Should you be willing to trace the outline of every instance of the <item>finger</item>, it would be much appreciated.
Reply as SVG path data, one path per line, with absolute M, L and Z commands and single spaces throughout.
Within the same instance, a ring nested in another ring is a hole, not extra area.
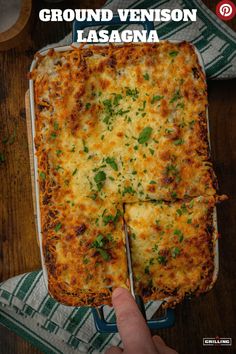
M 155 345 L 161 345 L 159 344 L 163 345 L 166 345 L 164 341 L 160 336 L 156 335 L 155 334 L 152 338 L 154 342 Z
M 164 341 L 160 336 L 155 335 L 152 339 L 153 339 L 154 344 L 159 354 L 178 354 L 175 350 L 167 346 Z
M 113 304 L 116 314 L 117 323 L 120 335 L 124 345 L 125 350 L 132 350 L 132 353 L 140 353 L 142 352 L 146 354 L 151 353 L 156 353 L 156 351 L 150 332 L 142 315 L 138 308 L 136 303 L 134 299 L 131 295 L 128 290 L 121 288 L 116 288 L 113 293 L 112 300 Z
M 123 352 L 123 350 L 117 347 L 113 347 L 115 346 L 108 348 L 105 353 L 106 354 L 119 354 Z

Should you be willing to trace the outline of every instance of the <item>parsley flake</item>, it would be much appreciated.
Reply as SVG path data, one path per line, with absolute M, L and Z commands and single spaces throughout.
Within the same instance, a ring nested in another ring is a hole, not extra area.
M 96 182 L 98 190 L 100 191 L 102 188 L 105 182 L 106 178 L 106 173 L 103 171 L 99 171 L 94 177 L 94 181 Z
M 59 223 L 55 226 L 55 229 L 54 227 L 55 232 L 57 232 L 61 229 L 62 225 L 63 224 Z
M 177 56 L 179 52 L 177 51 L 173 51 L 169 52 L 170 57 L 174 58 L 175 57 Z
M 138 140 L 139 144 L 143 144 L 146 143 L 149 139 L 152 133 L 153 129 L 150 127 L 145 127 L 141 132 L 139 135 L 139 136 Z
M 118 171 L 118 166 L 114 158 L 108 157 L 107 156 L 106 160 L 105 160 L 108 165 L 110 165 L 110 166 L 113 170 Z
M 45 180 L 46 178 L 46 174 L 45 173 L 41 171 L 40 174 L 39 174 L 41 179 Z
M 154 95 L 151 100 L 151 104 L 153 104 L 158 101 L 159 101 L 164 98 L 164 96 L 156 95 Z
M 177 258 L 175 257 L 178 256 L 180 253 L 180 249 L 177 247 L 176 247 L 172 249 L 171 253 L 173 258 Z

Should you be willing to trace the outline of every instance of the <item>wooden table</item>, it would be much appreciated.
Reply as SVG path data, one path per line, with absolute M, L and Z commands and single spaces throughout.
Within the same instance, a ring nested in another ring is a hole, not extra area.
M 71 30 L 71 25 L 67 23 L 43 23 L 39 21 L 37 16 L 39 9 L 52 6 L 36 0 L 34 4 L 35 15 L 31 28 L 31 37 L 26 35 L 24 43 L 15 49 L 0 53 L 0 68 L 1 72 L 0 97 L 1 114 L 0 119 L 0 136 L 4 143 L 0 142 L 0 153 L 4 153 L 4 161 L 0 165 L 0 281 L 21 273 L 39 269 L 40 265 L 39 249 L 36 242 L 32 198 L 24 102 L 24 96 L 28 86 L 27 73 L 34 53 L 48 43 L 56 42 L 64 37 Z M 235 252 L 236 248 L 236 119 L 236 79 L 226 81 L 209 81 L 209 112 L 213 162 L 219 181 L 221 192 L 229 195 L 231 199 L 218 207 L 219 227 L 222 237 L 219 242 L 220 250 L 220 271 L 219 278 L 214 288 L 210 293 L 178 306 L 176 310 L 176 324 L 173 328 L 159 332 L 170 346 L 174 347 L 182 354 L 221 353 L 233 353 L 233 348 L 202 348 L 202 337 L 233 337 L 236 333 L 236 301 L 236 280 L 235 276 L 236 262 Z M 23 340 L 3 327 L 0 327 L 0 354 L 34 354 L 40 352 Z M 96 0 L 82 1 L 70 0 L 54 6 L 65 8 L 97 8 L 103 5 L 104 0 Z M 204 1 L 214 12 L 215 8 L 212 1 Z M 234 20 L 227 23 L 236 30 L 236 24 Z

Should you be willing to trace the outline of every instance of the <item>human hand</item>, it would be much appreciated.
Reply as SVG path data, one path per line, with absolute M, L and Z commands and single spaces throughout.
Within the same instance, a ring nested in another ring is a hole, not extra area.
M 152 337 L 149 329 L 141 313 L 138 308 L 136 303 L 134 299 L 128 290 L 122 288 L 118 288 L 113 291 L 112 300 L 116 315 L 117 324 L 120 335 L 124 346 L 124 350 L 117 347 L 112 347 L 107 350 L 105 354 L 121 354 L 119 353 L 128 354 L 178 354 L 176 351 L 166 346 L 165 342 L 160 337 L 156 335 Z

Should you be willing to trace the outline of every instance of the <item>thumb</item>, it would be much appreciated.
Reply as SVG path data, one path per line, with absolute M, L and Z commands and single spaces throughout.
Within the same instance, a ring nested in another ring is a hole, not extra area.
M 113 304 L 116 314 L 117 324 L 121 338 L 123 342 L 125 350 L 129 351 L 133 353 L 142 353 L 149 354 L 157 353 L 154 344 L 152 340 L 151 334 L 141 313 L 134 299 L 128 290 L 122 288 L 118 288 L 113 291 L 112 300 Z

